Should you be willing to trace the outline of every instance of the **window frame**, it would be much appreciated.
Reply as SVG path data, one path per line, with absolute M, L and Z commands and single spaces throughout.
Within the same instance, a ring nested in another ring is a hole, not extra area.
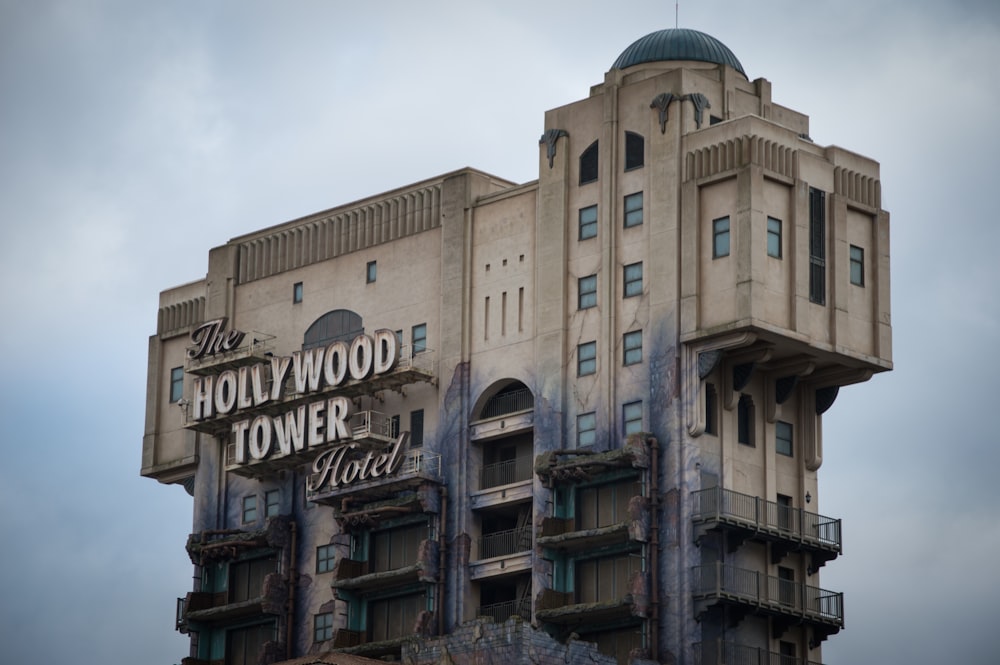
M 642 295 L 643 285 L 643 262 L 641 261 L 623 266 L 623 298 L 637 297 Z M 638 277 L 634 274 L 630 275 L 630 268 L 633 272 L 638 269 Z
M 411 331 L 411 345 L 412 355 L 414 355 L 427 351 L 427 323 L 422 323 L 412 326 Z
M 771 258 L 783 259 L 782 248 L 782 220 L 769 216 L 767 218 L 767 253 Z M 776 248 L 772 246 L 776 242 Z
M 624 171 L 629 171 L 639 169 L 644 167 L 644 155 L 645 141 L 644 136 L 635 132 L 625 131 L 625 142 Z
M 303 282 L 300 281 L 293 284 L 293 298 L 292 300 L 293 304 L 301 304 L 303 301 Z
M 598 233 L 598 207 L 596 203 L 592 205 L 583 207 L 578 210 L 578 240 L 582 241 L 597 237 Z M 592 213 L 593 219 L 588 218 Z M 585 214 L 588 219 L 584 220 Z
M 377 260 L 367 261 L 366 268 L 366 284 L 375 283 L 377 279 Z
M 865 286 L 864 263 L 864 248 L 851 244 L 849 247 L 849 278 L 852 285 L 863 287 Z
M 643 224 L 643 212 L 644 204 L 643 191 L 630 194 L 623 196 L 623 228 L 632 228 Z M 635 201 L 638 201 L 638 207 L 635 207 Z
M 749 395 L 742 393 L 739 398 L 737 404 L 737 443 L 751 447 L 755 447 L 755 412 L 753 400 Z
M 184 366 L 171 368 L 170 373 L 169 396 L 169 401 L 171 404 L 176 403 L 183 399 L 184 379 Z
M 577 436 L 576 438 L 577 448 L 592 446 L 596 443 L 596 412 L 591 411 L 577 415 Z
M 253 523 L 257 521 L 257 494 L 252 494 L 242 497 L 241 506 L 241 523 L 245 525 Z
M 333 612 L 326 612 L 324 613 L 318 613 L 314 615 L 313 637 L 314 643 L 323 642 L 333 639 Z
M 597 356 L 596 341 L 582 343 L 577 346 L 577 377 L 596 374 L 597 368 Z
M 326 545 L 321 545 L 316 547 L 316 558 L 315 573 L 318 574 L 333 572 L 336 564 L 336 546 L 331 543 Z
M 731 250 L 731 225 L 729 215 L 712 219 L 712 259 L 724 258 L 730 256 Z M 725 244 L 724 253 L 719 245 L 724 238 Z M 724 230 L 722 227 L 724 223 Z
M 424 409 L 417 409 L 410 411 L 410 437 L 409 444 L 411 448 L 423 446 L 424 440 Z
M 582 186 L 599 180 L 599 140 L 594 140 L 580 155 L 578 164 L 579 168 L 579 185 Z
M 628 366 L 642 363 L 642 330 L 632 331 L 624 333 L 622 340 L 623 344 L 623 366 Z
M 775 423 L 775 452 L 777 454 L 789 457 L 794 457 L 794 432 L 792 424 L 778 419 Z
M 280 514 L 280 490 L 277 489 L 265 490 L 264 512 L 265 518 L 276 516 Z
M 628 436 L 632 434 L 643 432 L 643 404 L 642 399 L 622 404 L 622 414 L 623 432 L 624 436 Z
M 581 310 L 593 308 L 597 306 L 597 275 L 593 274 L 578 278 L 578 309 Z M 587 288 L 585 289 L 585 283 Z

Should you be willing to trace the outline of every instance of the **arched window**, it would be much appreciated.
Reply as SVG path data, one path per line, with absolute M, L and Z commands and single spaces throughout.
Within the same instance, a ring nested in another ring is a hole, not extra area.
M 494 393 L 483 406 L 479 414 L 479 419 L 486 419 L 517 412 L 533 409 L 533 396 L 529 388 L 519 381 L 512 381 Z
M 329 312 L 318 318 L 305 332 L 303 344 L 304 349 L 319 347 L 338 340 L 349 341 L 358 335 L 364 332 L 362 318 L 355 312 L 343 309 L 337 309 Z
M 581 185 L 596 181 L 598 178 L 598 141 L 594 141 L 581 155 L 579 164 L 580 172 L 579 184 Z
M 625 170 L 640 168 L 644 166 L 644 138 L 639 134 L 633 132 L 625 131 Z

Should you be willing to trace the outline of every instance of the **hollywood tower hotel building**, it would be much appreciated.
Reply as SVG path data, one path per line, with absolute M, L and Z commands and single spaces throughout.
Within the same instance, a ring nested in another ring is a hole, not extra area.
M 625 49 L 586 98 L 547 112 L 538 150 L 538 180 L 520 184 L 466 168 L 238 237 L 210 251 L 206 277 L 161 293 L 156 335 L 151 336 L 142 475 L 185 487 L 193 497 L 193 528 L 185 547 L 195 570 L 192 588 L 178 590 L 176 627 L 192 640 L 187 665 L 272 663 L 337 652 L 417 664 L 478 662 L 743 664 L 822 662 L 822 643 L 844 627 L 843 596 L 822 584 L 821 571 L 842 552 L 841 522 L 821 511 L 822 416 L 835 402 L 839 389 L 891 368 L 889 216 L 880 206 L 879 163 L 847 150 L 810 141 L 808 116 L 772 102 L 770 81 L 750 78 L 725 44 L 695 30 L 669 29 L 647 35 Z

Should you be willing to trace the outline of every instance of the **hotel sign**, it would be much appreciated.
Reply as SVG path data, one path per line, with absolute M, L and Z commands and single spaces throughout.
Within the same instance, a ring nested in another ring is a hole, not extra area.
M 242 465 L 265 459 L 289 456 L 337 443 L 341 444 L 323 451 L 314 461 L 313 470 L 318 479 L 313 491 L 328 485 L 347 484 L 393 474 L 402 462 L 401 450 L 408 437 L 407 433 L 400 435 L 390 450 L 380 453 L 370 450 L 360 456 L 358 443 L 353 441 L 348 423 L 353 403 L 344 396 L 323 397 L 292 407 L 277 415 L 253 413 L 262 407 L 279 403 L 285 398 L 289 379 L 298 395 L 314 394 L 344 385 L 347 381 L 362 381 L 393 371 L 398 364 L 400 351 L 397 335 L 389 329 L 378 329 L 372 335 L 362 334 L 349 341 L 335 341 L 326 346 L 297 351 L 288 356 L 273 356 L 268 361 L 226 370 L 218 374 L 194 377 L 191 416 L 195 422 L 209 421 L 220 416 L 247 415 L 233 420 L 230 431 L 236 454 L 230 461 Z M 193 346 L 188 352 L 188 359 L 197 360 L 235 350 L 245 338 L 245 332 L 225 329 L 226 318 L 203 323 L 190 334 Z

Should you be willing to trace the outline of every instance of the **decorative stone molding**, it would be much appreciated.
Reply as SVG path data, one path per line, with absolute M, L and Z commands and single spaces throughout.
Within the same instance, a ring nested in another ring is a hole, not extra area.
M 544 132 L 539 140 L 539 145 L 545 144 L 549 168 L 552 169 L 554 165 L 554 160 L 556 153 L 556 144 L 559 138 L 569 136 L 567 131 L 560 129 L 549 129 Z
M 665 134 L 665 129 L 668 118 L 668 114 L 667 110 L 674 97 L 673 93 L 661 93 L 654 98 L 650 104 L 650 108 L 654 108 L 658 110 L 660 128 L 661 130 L 661 134 Z

